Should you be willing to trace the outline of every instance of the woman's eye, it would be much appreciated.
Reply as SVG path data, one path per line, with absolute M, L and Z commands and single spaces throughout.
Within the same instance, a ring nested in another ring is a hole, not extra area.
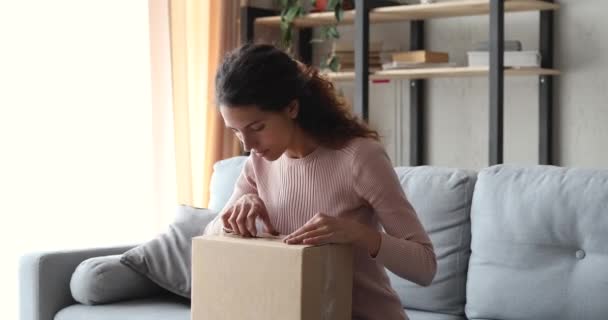
M 256 131 L 260 131 L 264 129 L 265 127 L 265 125 L 261 125 L 259 126 L 250 128 L 253 129 L 251 130 L 258 132 Z

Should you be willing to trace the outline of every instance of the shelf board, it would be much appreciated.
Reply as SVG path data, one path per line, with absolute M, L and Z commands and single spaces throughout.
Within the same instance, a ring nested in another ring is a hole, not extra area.
M 462 0 L 458 1 L 442 2 L 427 4 L 419 4 L 390 6 L 377 8 L 370 11 L 370 23 L 378 23 L 452 17 L 483 15 L 489 14 L 489 5 L 491 0 Z M 548 10 L 555 10 L 559 8 L 559 4 L 536 0 L 506 0 L 504 6 L 505 12 L 535 11 Z M 311 13 L 294 20 L 294 26 L 299 27 L 313 27 L 327 25 L 335 23 L 334 12 L 319 12 L 317 13 Z M 281 20 L 280 16 L 256 18 L 256 25 L 265 25 L 276 26 L 280 25 Z M 352 24 L 355 16 L 355 10 L 349 10 L 344 12 L 344 17 L 341 24 Z
M 449 67 L 445 68 L 434 68 L 412 69 L 386 70 L 378 71 L 370 73 L 369 79 L 418 79 L 437 78 L 460 77 L 471 77 L 488 75 L 489 71 L 489 67 Z M 551 75 L 559 75 L 560 71 L 553 69 L 549 69 L 530 67 L 524 68 L 505 68 L 504 72 L 505 76 L 528 76 Z M 345 81 L 354 80 L 355 76 L 354 71 L 348 72 L 335 72 L 323 73 L 333 81 Z

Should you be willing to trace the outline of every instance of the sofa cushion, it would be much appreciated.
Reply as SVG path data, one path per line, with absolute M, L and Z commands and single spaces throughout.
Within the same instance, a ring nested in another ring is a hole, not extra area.
M 471 318 L 514 319 L 605 319 L 608 314 L 608 219 L 608 170 L 572 169 L 548 166 L 521 167 L 501 165 L 484 169 L 479 176 L 474 195 L 472 211 L 472 251 L 469 266 L 466 313 Z
M 70 290 L 73 298 L 78 302 L 91 305 L 98 304 L 109 303 L 126 299 L 131 299 L 155 296 L 165 291 L 153 282 L 120 262 L 121 255 L 111 255 L 90 258 L 80 263 L 72 275 L 70 282 Z
M 124 301 L 111 304 L 94 306 L 78 304 L 66 307 L 57 313 L 54 320 L 190 320 L 190 308 L 189 301 L 172 296 L 174 297 L 163 297 Z
M 392 286 L 398 293 L 404 307 L 425 311 L 437 312 L 455 315 L 464 315 L 464 309 L 466 290 L 466 276 L 468 263 L 470 238 L 470 209 L 472 195 L 476 178 L 476 173 L 468 170 L 421 166 L 423 167 L 399 167 L 395 169 L 407 197 L 415 209 L 422 224 L 431 238 L 437 258 L 438 266 L 436 275 L 431 285 L 427 287 L 421 287 L 409 281 L 402 279 L 388 271 Z
M 246 156 L 238 156 L 216 162 L 213 167 L 213 172 L 210 181 L 209 190 L 210 188 L 210 195 L 208 208 L 216 212 L 220 212 L 231 196 L 235 185 L 247 158 Z
M 168 231 L 149 241 L 126 252 L 122 256 L 120 261 L 169 291 L 190 299 L 191 291 L 191 260 L 192 238 L 201 235 L 206 226 L 217 214 L 209 209 L 199 209 L 183 205 L 178 208 L 175 220 L 169 227 Z

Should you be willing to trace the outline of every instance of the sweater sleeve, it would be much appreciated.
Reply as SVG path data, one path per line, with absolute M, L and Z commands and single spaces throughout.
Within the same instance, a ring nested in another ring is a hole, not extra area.
M 236 202 L 241 197 L 246 194 L 258 194 L 256 178 L 253 166 L 253 156 L 249 156 L 246 161 L 242 170 L 236 181 L 234 189 L 231 196 L 217 216 L 205 227 L 204 234 L 207 235 L 211 234 L 214 235 L 219 235 L 224 233 L 223 228 L 223 224 L 221 218 L 222 214 Z
M 375 259 L 397 275 L 405 279 L 423 286 L 429 285 L 435 276 L 437 265 L 433 246 L 426 232 L 421 224 L 413 207 L 406 198 L 390 160 L 383 147 L 379 142 L 363 143 L 353 157 L 353 165 L 355 176 L 354 186 L 356 193 L 366 201 L 372 208 L 386 232 L 381 232 L 381 244 L 377 255 Z

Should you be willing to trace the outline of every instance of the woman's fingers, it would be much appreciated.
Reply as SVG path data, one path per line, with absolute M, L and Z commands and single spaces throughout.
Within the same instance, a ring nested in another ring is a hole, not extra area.
M 263 208 L 260 212 L 259 216 L 265 226 L 266 232 L 272 235 L 277 235 L 278 233 L 272 224 L 270 220 L 270 218 L 265 208 Z
M 318 236 L 312 237 L 307 238 L 302 241 L 304 244 L 317 245 L 327 244 L 332 242 L 333 233 L 325 233 L 327 234 L 322 234 Z
M 237 220 L 239 216 L 243 206 L 239 205 L 233 210 L 233 214 L 231 216 L 229 220 L 231 227 L 235 234 L 240 235 L 242 235 L 242 231 L 240 228 Z
M 322 213 L 317 213 L 303 226 L 290 234 L 283 240 L 288 240 L 294 237 L 296 237 L 313 230 L 318 228 L 322 226 L 328 226 L 333 222 L 332 218 Z
M 248 212 L 247 214 L 246 221 L 246 226 L 248 231 L 250 235 L 254 237 L 257 236 L 256 222 L 257 214 L 255 210 L 255 207 L 251 207 Z
M 318 223 L 313 220 L 315 219 L 313 219 L 289 235 L 285 238 L 284 239 L 285 243 L 292 239 L 300 236 L 306 233 L 314 230 L 318 228 L 319 227 Z
M 247 223 L 247 218 L 249 213 L 250 207 L 245 205 L 241 207 L 241 211 L 240 209 L 239 214 L 236 220 L 238 227 L 239 227 L 240 235 L 247 237 L 250 237 L 251 235 L 248 228 Z
M 290 237 L 286 242 L 289 244 L 294 244 L 303 243 L 306 241 L 305 240 L 325 235 L 332 233 L 328 230 L 328 228 L 321 226 L 322 227 L 317 227 L 311 230 L 295 236 Z
M 223 228 L 226 230 L 230 230 L 232 233 L 234 230 L 231 225 L 230 220 L 234 210 L 234 207 L 231 207 L 223 213 L 221 218 L 222 220 Z
M 255 220 L 259 217 L 268 233 L 275 235 L 278 233 L 272 224 L 270 218 L 262 201 L 258 198 L 251 195 L 245 195 L 222 215 L 222 219 L 225 230 L 237 235 L 248 237 L 251 236 L 257 236 L 259 230 Z

